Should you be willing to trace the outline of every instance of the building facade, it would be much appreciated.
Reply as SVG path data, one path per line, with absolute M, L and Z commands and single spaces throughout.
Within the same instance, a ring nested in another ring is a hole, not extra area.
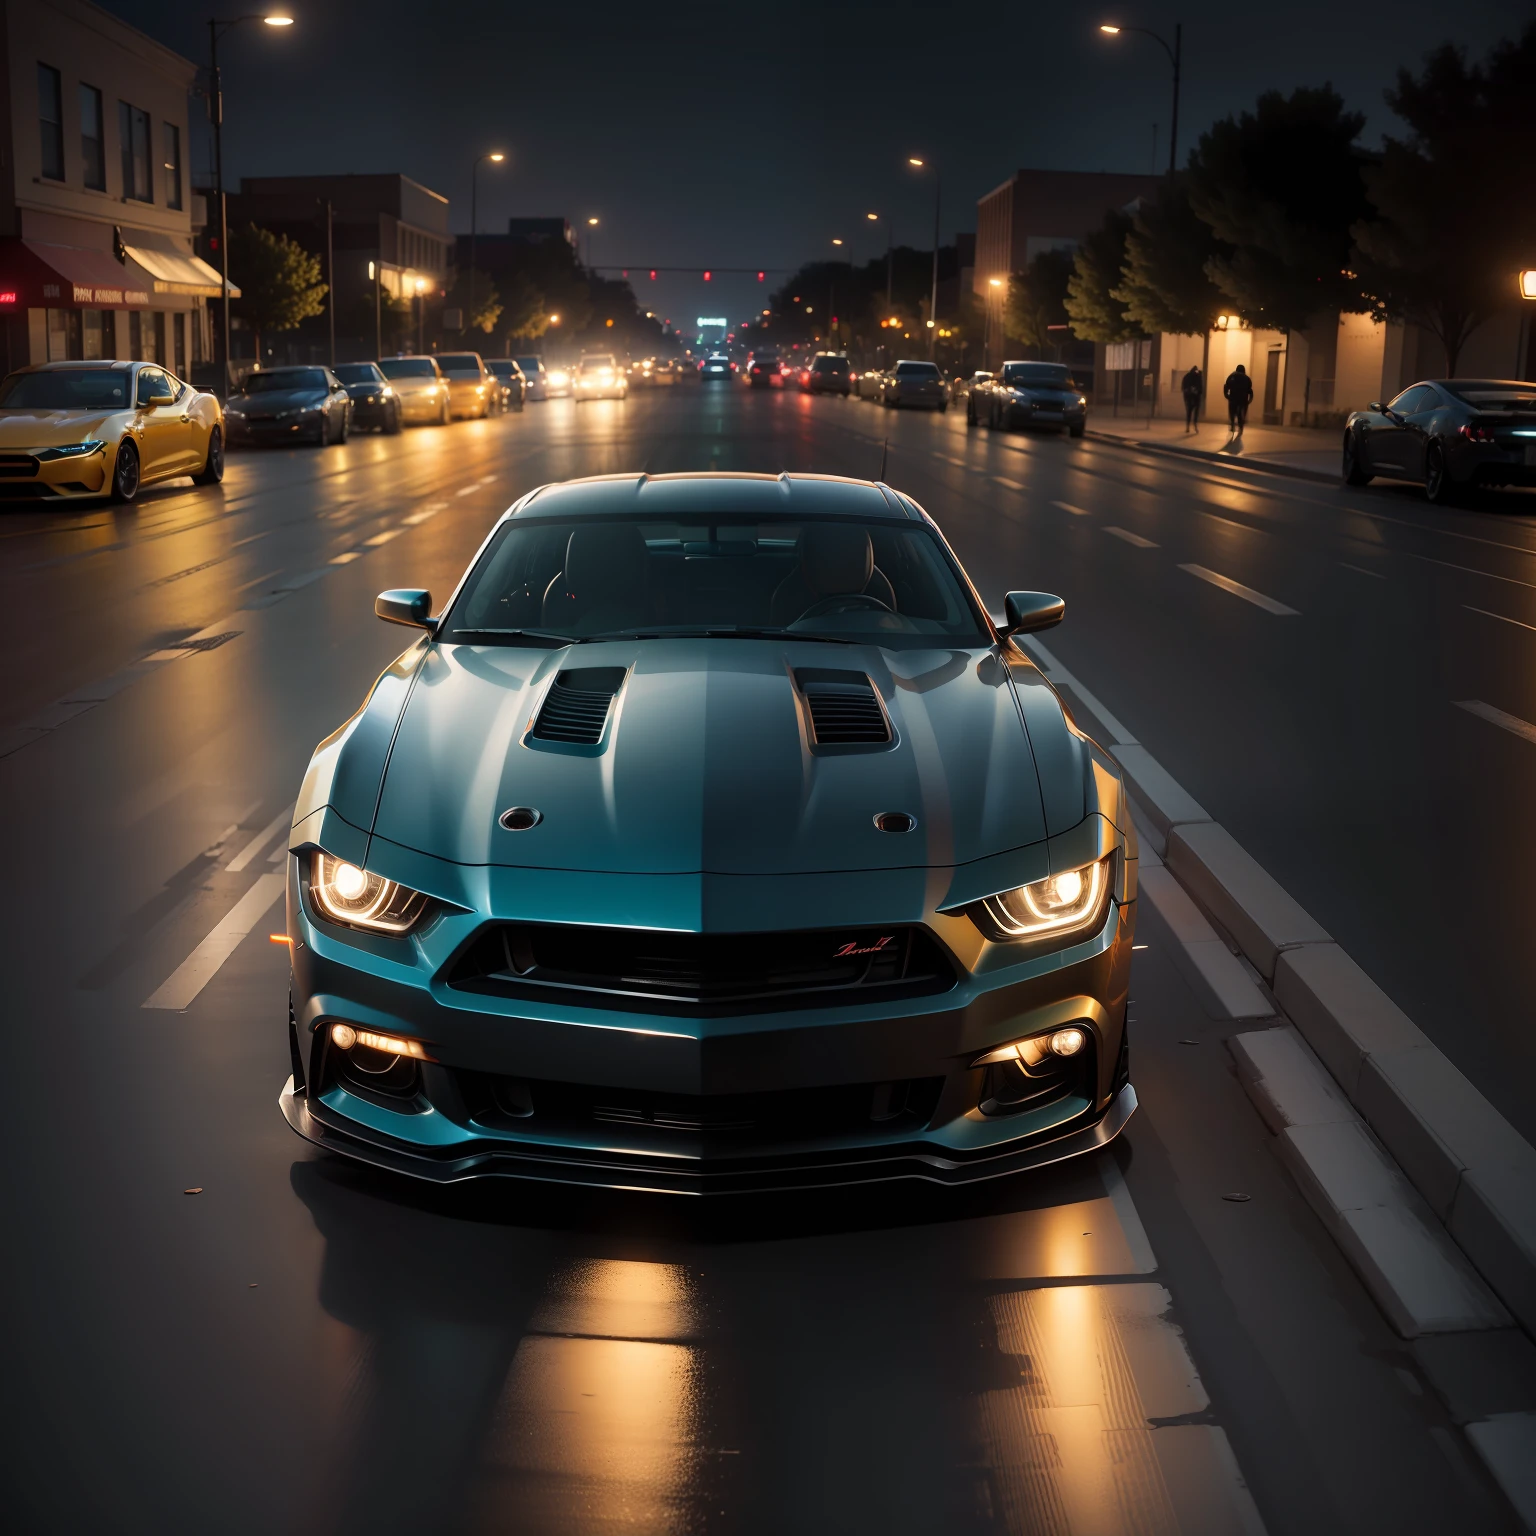
M 987 341 L 985 366 L 993 367 L 1002 360 L 1004 337 L 1003 318 L 1009 277 L 1024 270 L 1036 255 L 1048 249 L 1072 249 L 1112 211 L 1153 193 L 1159 178 L 1147 175 L 1022 169 L 978 201 L 972 288 L 985 307 Z
M 207 302 L 220 294 L 218 274 L 193 253 L 194 221 L 201 222 L 203 200 L 193 195 L 189 171 L 189 102 L 197 71 L 192 63 L 85 0 L 0 0 L 0 75 L 6 86 L 0 121 L 0 340 L 7 368 L 57 359 L 110 357 L 155 360 L 184 375 L 210 354 Z
M 376 316 L 385 300 L 414 302 L 428 295 L 436 302 L 451 279 L 453 251 L 448 199 L 402 174 L 401 173 L 243 177 L 238 191 L 228 197 L 228 224 L 232 233 L 251 223 L 287 236 L 331 266 L 322 272 L 334 302 L 338 360 L 373 357 L 377 351 Z M 331 316 L 323 315 L 305 322 L 297 332 L 272 337 L 274 356 L 293 361 L 326 361 Z M 248 331 L 232 336 L 232 350 L 249 358 L 251 340 Z

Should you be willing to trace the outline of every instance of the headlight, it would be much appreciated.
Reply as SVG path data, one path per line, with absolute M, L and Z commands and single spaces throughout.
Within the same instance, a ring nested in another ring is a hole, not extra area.
M 393 397 L 393 390 L 388 386 L 384 386 L 379 392 L 381 399 L 388 399 Z
M 1093 930 L 1102 924 L 1113 854 L 1076 870 L 1068 871 L 984 899 L 971 909 L 973 917 L 990 937 L 1006 940 L 1068 936 L 1072 933 Z
M 310 890 L 319 912 L 331 921 L 372 932 L 400 935 L 408 932 L 416 925 L 426 908 L 427 896 L 318 850 L 311 855 Z
M 35 457 L 40 461 L 46 462 L 66 458 L 74 458 L 88 455 L 105 448 L 105 443 L 100 440 L 86 440 L 79 443 L 51 447 L 37 451 Z

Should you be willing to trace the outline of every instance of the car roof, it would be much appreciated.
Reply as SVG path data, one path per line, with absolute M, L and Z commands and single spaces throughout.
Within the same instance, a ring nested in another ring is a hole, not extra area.
M 132 361 L 124 360 L 57 360 L 28 366 L 18 367 L 14 372 L 36 372 L 70 370 L 128 370 L 137 365 Z
M 831 475 L 805 474 L 759 474 L 740 472 L 688 472 L 656 475 L 636 474 L 593 476 L 540 487 L 517 504 L 506 516 L 608 516 L 649 513 L 659 517 L 698 516 L 720 513 L 781 517 L 861 516 L 910 521 L 917 516 L 897 494 L 874 482 Z

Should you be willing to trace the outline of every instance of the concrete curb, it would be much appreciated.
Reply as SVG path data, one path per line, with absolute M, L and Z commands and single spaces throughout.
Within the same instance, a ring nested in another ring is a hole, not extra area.
M 1536 1152 L 1453 1064 L 1267 872 L 1140 747 L 1116 750 L 1130 793 L 1165 836 L 1165 864 L 1199 905 L 1230 935 L 1238 949 L 1272 987 L 1279 1009 L 1292 1021 L 1420 1195 L 1524 1328 L 1536 1333 Z
M 1283 464 L 1261 458 L 1245 460 L 1211 451 L 1126 437 L 1089 429 L 1084 435 L 1091 440 L 1131 448 L 1144 452 L 1156 453 L 1215 464 L 1225 468 L 1242 470 L 1252 473 L 1278 474 L 1330 485 L 1339 485 L 1340 476 L 1328 472 Z
M 1276 1138 L 1275 1148 L 1308 1201 L 1343 1250 L 1394 1327 L 1405 1337 L 1509 1328 L 1509 1316 L 1417 1192 L 1407 1182 L 1293 1027 L 1285 1026 L 1234 1036 L 1229 1042 L 1241 1082 Z

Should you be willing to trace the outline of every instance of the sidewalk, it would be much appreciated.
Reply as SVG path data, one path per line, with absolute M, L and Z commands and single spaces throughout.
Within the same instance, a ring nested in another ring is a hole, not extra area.
M 1111 417 L 1100 411 L 1090 413 L 1088 436 L 1228 463 L 1246 465 L 1332 483 L 1340 478 L 1340 431 L 1336 428 L 1308 428 L 1263 426 L 1250 423 L 1241 439 L 1230 440 L 1225 422 L 1203 421 L 1198 432 L 1186 433 L 1181 420 L 1127 416 Z

